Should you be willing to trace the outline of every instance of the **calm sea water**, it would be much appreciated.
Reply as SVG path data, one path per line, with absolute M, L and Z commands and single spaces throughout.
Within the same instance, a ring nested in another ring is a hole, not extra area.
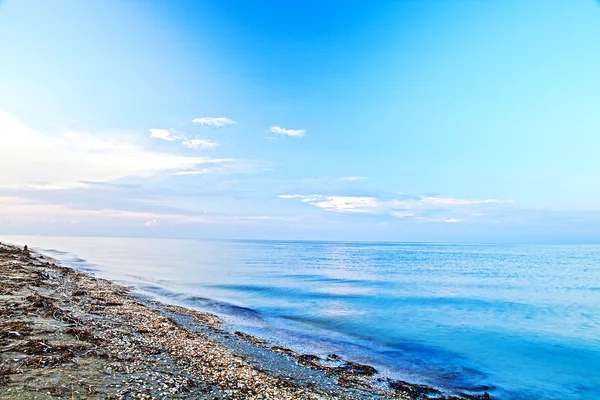
M 397 244 L 316 242 L 240 241 L 36 237 L 5 237 L 0 240 L 33 246 L 69 265 L 137 287 L 140 292 L 170 302 L 212 311 L 224 317 L 231 327 L 265 337 L 299 351 L 322 355 L 334 352 L 356 361 L 373 365 L 385 375 L 414 382 L 430 384 L 449 391 L 477 393 L 486 390 L 501 399 L 600 399 L 600 246 Z

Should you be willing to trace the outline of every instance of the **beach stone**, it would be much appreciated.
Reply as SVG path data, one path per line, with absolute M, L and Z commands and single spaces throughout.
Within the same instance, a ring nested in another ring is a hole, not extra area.
M 339 368 L 345 371 L 367 376 L 375 375 L 378 372 L 375 368 L 371 366 L 348 361 L 344 365 Z

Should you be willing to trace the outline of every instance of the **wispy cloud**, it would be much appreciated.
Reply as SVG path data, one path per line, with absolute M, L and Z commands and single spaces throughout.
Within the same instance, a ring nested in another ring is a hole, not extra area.
M 301 198 L 305 198 L 307 197 L 302 195 L 296 194 L 292 194 L 294 195 L 282 195 L 278 196 L 279 198 L 286 199 L 294 199 Z
M 306 195 L 296 194 L 285 194 L 277 197 L 284 199 L 295 199 L 321 209 L 335 212 L 346 213 L 389 215 L 398 218 L 453 223 L 460 222 L 466 217 L 480 217 L 484 215 L 480 211 L 481 207 L 487 207 L 499 204 L 506 206 L 513 202 L 494 199 L 461 199 L 448 197 L 420 196 L 412 196 L 406 195 L 399 199 L 381 199 L 370 196 L 332 196 L 317 194 Z
M 459 219 L 453 218 L 449 218 L 444 221 L 446 223 L 458 223 L 462 221 Z
M 0 170 L 8 172 L 0 175 L 0 187 L 25 188 L 32 188 L 50 190 L 82 186 L 84 181 L 107 182 L 129 177 L 143 178 L 163 174 L 174 174 L 180 171 L 204 171 L 209 174 L 212 165 L 233 164 L 231 160 L 223 161 L 213 158 L 181 155 L 146 149 L 134 133 L 93 133 L 74 131 L 69 131 L 59 135 L 43 133 L 23 123 L 6 111 L 0 110 Z
M 338 178 L 339 181 L 348 182 L 364 180 L 368 179 L 367 177 L 357 176 L 346 176 L 348 177 L 344 177 Z
M 192 119 L 192 122 L 204 126 L 221 127 L 229 125 L 233 125 L 238 124 L 237 122 L 228 118 L 224 117 L 203 117 L 199 118 Z
M 75 207 L 68 205 L 34 200 L 26 198 L 14 197 L 0 197 L 0 205 L 3 213 L 12 218 L 25 218 L 32 219 L 42 222 L 47 222 L 57 220 L 76 220 L 81 221 L 103 219 L 117 219 L 134 221 L 149 226 L 156 225 L 161 221 L 168 221 L 176 223 L 197 222 L 208 222 L 208 220 L 199 216 L 191 216 L 183 214 L 165 213 L 160 213 L 148 211 L 143 211 L 127 210 L 111 208 L 85 208 Z
M 21 197 L 0 197 L 0 217 L 7 222 L 33 222 L 37 225 L 59 223 L 95 223 L 99 221 L 110 223 L 127 223 L 148 228 L 153 228 L 165 225 L 192 224 L 238 225 L 299 222 L 301 217 L 253 214 L 247 215 L 240 215 L 225 213 L 208 213 L 204 211 L 197 211 L 170 209 L 144 210 L 121 209 L 112 207 L 98 208 L 91 208 L 60 204 Z
M 368 179 L 367 177 L 355 176 L 346 176 L 348 177 L 332 178 L 325 177 L 313 178 L 305 178 L 300 181 L 303 183 L 308 183 L 331 182 L 354 182 Z
M 154 128 L 149 130 L 151 134 L 149 136 L 156 139 L 160 139 L 168 141 L 180 141 L 182 145 L 190 149 L 197 150 L 203 150 L 212 149 L 218 147 L 218 143 L 211 141 L 207 139 L 195 137 L 191 135 L 171 129 L 162 129 Z
M 204 139 L 189 139 L 191 140 L 186 140 L 182 141 L 182 144 L 186 147 L 192 149 L 211 149 L 217 147 L 218 147 L 218 143 L 214 142 Z
M 284 128 L 277 126 L 273 126 L 269 129 L 271 133 L 294 137 L 299 137 L 297 138 L 303 137 L 306 133 L 308 131 L 304 130 L 284 129 Z
M 319 196 L 305 199 L 309 204 L 327 210 L 339 212 L 373 213 L 392 206 L 391 202 L 382 202 L 373 197 L 362 197 L 340 196 L 331 196 L 323 197 Z
M 161 129 L 155 128 L 149 130 L 151 134 L 150 136 L 153 138 L 160 139 L 168 141 L 172 141 L 177 140 L 182 138 L 176 133 L 177 132 L 173 129 Z
M 504 202 L 512 202 L 510 201 L 503 201 L 495 199 L 472 200 L 458 199 L 454 198 L 436 197 L 426 196 L 421 198 L 421 203 L 426 203 L 440 205 L 461 205 L 482 204 L 486 204 Z

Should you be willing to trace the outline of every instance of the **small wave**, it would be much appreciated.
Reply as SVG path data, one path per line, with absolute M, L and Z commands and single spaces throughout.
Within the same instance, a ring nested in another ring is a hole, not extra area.
M 252 319 L 261 320 L 263 319 L 258 311 L 247 307 L 239 306 L 233 304 L 195 296 L 191 296 L 193 297 L 189 297 L 189 301 L 218 313 L 222 313 L 236 317 L 242 317 L 246 319 Z
M 263 321 L 260 313 L 253 309 L 225 302 L 203 297 L 173 291 L 157 285 L 143 285 L 138 288 L 153 297 L 157 296 L 172 302 L 214 313 L 221 316 L 229 316 L 238 319 Z
M 78 269 L 88 272 L 94 272 L 98 271 L 98 269 L 91 265 L 87 264 L 79 264 L 75 267 Z
M 85 259 L 77 256 L 69 252 L 54 249 L 36 248 L 39 252 L 48 256 L 53 257 L 59 261 L 62 264 L 68 267 L 88 272 L 97 272 L 98 270 L 94 264 L 90 263 Z
M 263 285 L 239 284 L 213 284 L 211 285 L 206 285 L 207 288 L 218 289 L 236 292 L 243 292 L 257 294 L 267 297 L 280 298 L 290 298 L 311 300 L 316 299 L 358 299 L 372 297 L 383 298 L 379 295 L 367 295 L 363 290 L 357 289 L 355 293 L 352 293 L 352 288 L 348 288 L 345 292 L 340 293 L 330 292 L 319 290 L 304 290 L 297 288 Z
M 344 278 L 336 278 L 328 277 L 323 275 L 315 274 L 283 274 L 279 277 L 287 279 L 304 281 L 308 282 L 329 283 L 351 284 L 354 285 L 363 285 L 371 287 L 375 286 L 378 287 L 388 286 L 392 287 L 394 285 L 390 282 L 375 280 L 352 279 Z
M 70 253 L 54 249 L 45 249 L 41 248 L 40 251 L 44 253 L 47 253 L 55 255 L 66 255 Z

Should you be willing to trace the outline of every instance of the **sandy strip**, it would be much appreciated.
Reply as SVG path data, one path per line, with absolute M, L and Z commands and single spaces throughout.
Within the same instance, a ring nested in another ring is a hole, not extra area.
M 281 347 L 272 347 L 260 339 L 238 332 L 234 334 L 222 329 L 222 322 L 214 315 L 185 308 L 166 305 L 138 298 L 127 288 L 94 276 L 62 266 L 55 260 L 21 248 L 0 244 L 0 399 L 89 398 L 132 399 L 176 398 L 195 399 L 416 399 L 431 396 L 444 399 L 488 399 L 487 394 L 475 397 L 463 396 L 443 396 L 434 389 L 380 378 L 372 367 L 346 362 L 333 354 L 326 361 L 310 355 L 301 355 Z

